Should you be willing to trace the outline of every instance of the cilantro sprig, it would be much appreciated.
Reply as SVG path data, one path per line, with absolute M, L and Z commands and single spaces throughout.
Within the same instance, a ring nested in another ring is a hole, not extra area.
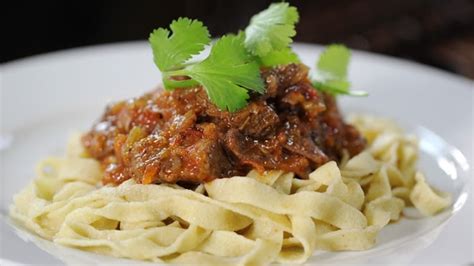
M 206 59 L 194 64 L 184 64 L 193 56 L 203 51 L 206 45 L 210 43 L 209 33 L 206 27 L 199 21 L 186 18 L 180 18 L 171 23 L 170 27 L 172 34 L 166 29 L 160 28 L 155 30 L 150 34 L 149 41 L 153 50 L 154 59 L 155 63 L 162 73 L 164 86 L 168 90 L 191 87 L 202 85 L 206 91 L 211 101 L 222 110 L 235 111 L 245 106 L 249 97 L 248 90 L 264 93 L 264 87 L 263 82 L 260 76 L 259 66 L 249 52 L 245 49 L 242 37 L 234 36 L 224 36 L 215 43 Z
M 334 44 L 327 47 L 322 53 L 317 61 L 316 66 L 319 75 L 319 79 L 313 81 L 313 85 L 318 89 L 335 95 L 339 94 L 355 96 L 367 96 L 369 93 L 362 91 L 351 91 L 350 88 L 351 84 L 347 79 L 348 67 L 351 55 L 350 50 L 345 46 L 337 44 Z

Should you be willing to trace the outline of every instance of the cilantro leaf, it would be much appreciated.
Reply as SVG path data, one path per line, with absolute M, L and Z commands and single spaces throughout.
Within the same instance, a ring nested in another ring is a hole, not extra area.
M 264 66 L 268 67 L 287 64 L 294 63 L 300 63 L 300 60 L 296 53 L 295 53 L 289 48 L 290 47 L 279 50 L 274 50 L 270 52 L 266 55 L 262 57 L 260 57 L 261 64 Z
M 329 79 L 342 80 L 346 80 L 347 76 L 347 71 L 349 62 L 351 55 L 350 50 L 344 46 L 335 44 L 327 47 L 320 56 L 317 64 L 317 68 L 325 78 Z
M 279 50 L 288 47 L 292 41 L 291 37 L 296 36 L 295 25 L 299 19 L 299 15 L 297 9 L 291 6 L 287 3 L 275 3 L 270 5 L 267 9 L 255 15 L 251 19 L 250 24 L 245 30 L 245 45 L 248 50 L 255 55 L 260 56 L 265 56 L 273 50 Z
M 171 37 L 169 29 L 159 28 L 155 30 L 150 34 L 149 41 L 153 51 L 154 61 L 160 70 L 164 71 L 180 67 L 183 63 L 194 55 L 200 53 L 210 41 L 209 33 L 206 27 L 200 21 L 187 18 L 180 18 L 171 23 L 170 28 L 172 32 Z
M 320 56 L 317 65 L 318 73 L 321 77 L 320 80 L 313 81 L 313 85 L 318 89 L 333 94 L 341 94 L 355 96 L 367 96 L 369 93 L 362 91 L 351 91 L 350 89 L 351 83 L 347 79 L 348 67 L 351 55 L 350 50 L 343 45 L 334 44 L 327 47 Z
M 191 66 L 185 70 L 187 75 L 201 84 L 205 89 L 211 101 L 222 110 L 226 109 L 232 112 L 244 107 L 249 96 L 247 90 L 252 90 L 260 93 L 264 93 L 264 85 L 260 75 L 259 67 L 245 48 L 243 43 L 243 39 L 237 36 L 222 36 L 213 46 L 208 57 L 203 61 Z

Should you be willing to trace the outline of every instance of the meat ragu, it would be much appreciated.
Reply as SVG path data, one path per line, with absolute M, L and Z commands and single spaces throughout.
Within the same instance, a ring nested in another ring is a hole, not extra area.
M 204 89 L 199 87 L 169 91 L 156 90 L 141 97 L 109 105 L 102 117 L 82 139 L 84 145 L 89 155 L 101 161 L 105 169 L 104 184 L 119 184 L 130 178 L 134 178 L 136 182 L 145 184 L 158 183 L 203 183 L 215 179 L 245 174 L 252 169 L 262 171 L 276 169 L 294 173 L 300 178 L 306 179 L 311 171 L 331 160 L 340 161 L 345 151 L 351 156 L 358 154 L 365 147 L 365 141 L 354 127 L 345 123 L 337 107 L 334 97 L 316 90 L 309 81 L 307 67 L 300 64 L 292 64 L 260 71 L 266 86 L 266 94 L 252 94 L 248 105 L 239 111 L 232 113 L 220 110 L 210 102 Z

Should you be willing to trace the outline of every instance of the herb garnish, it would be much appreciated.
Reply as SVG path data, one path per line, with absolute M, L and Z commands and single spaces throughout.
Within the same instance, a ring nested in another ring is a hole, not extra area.
M 314 80 L 313 85 L 318 89 L 333 94 L 342 94 L 354 96 L 368 96 L 367 92 L 361 91 L 350 91 L 349 89 L 351 84 L 347 79 L 347 73 L 349 62 L 351 55 L 350 50 L 342 45 L 334 44 L 329 46 L 322 52 L 316 65 L 317 70 L 320 77 L 319 80 Z
M 254 55 L 263 57 L 271 52 L 287 48 L 292 41 L 292 37 L 296 36 L 295 25 L 299 19 L 299 15 L 296 8 L 288 5 L 288 3 L 278 3 L 276 4 L 272 4 L 265 10 L 255 15 L 251 19 L 250 24 L 245 30 L 245 46 Z
M 290 47 L 292 40 L 296 33 L 295 26 L 299 19 L 298 10 L 287 3 L 277 3 L 271 5 L 265 10 L 253 16 L 248 27 L 237 35 L 225 35 L 217 40 L 211 47 L 208 57 L 199 62 L 189 63 L 192 57 L 201 53 L 211 42 L 209 31 L 200 21 L 187 18 L 180 18 L 170 23 L 170 29 L 158 28 L 151 33 L 149 39 L 153 52 L 154 62 L 162 73 L 164 87 L 168 90 L 193 87 L 200 85 L 205 89 L 212 103 L 221 109 L 233 112 L 246 106 L 250 91 L 264 94 L 264 83 L 260 75 L 260 67 L 267 67 L 300 62 L 299 58 Z M 360 92 L 349 92 L 350 83 L 346 79 L 348 61 L 350 57 L 349 49 L 339 45 L 329 47 L 321 56 L 317 65 L 319 70 L 324 74 L 322 79 L 316 80 L 313 84 L 320 90 L 335 94 L 361 95 Z

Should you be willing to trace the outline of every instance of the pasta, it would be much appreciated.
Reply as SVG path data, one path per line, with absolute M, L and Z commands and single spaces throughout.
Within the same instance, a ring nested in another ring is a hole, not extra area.
M 353 118 L 353 122 L 369 141 L 369 149 L 339 165 L 334 162 L 329 162 L 311 173 L 308 180 L 297 179 L 293 174 L 280 171 L 268 171 L 262 174 L 252 171 L 246 176 L 213 180 L 192 190 L 169 184 L 149 185 L 137 184 L 131 179 L 116 187 L 98 185 L 102 177 L 101 165 L 93 159 L 85 157 L 78 137 L 72 138 L 66 156 L 61 158 L 51 157 L 41 162 L 37 169 L 37 178 L 16 196 L 11 211 L 11 216 L 35 233 L 56 243 L 84 250 L 120 257 L 169 263 L 183 263 L 261 265 L 276 261 L 282 263 L 303 263 L 317 250 L 363 250 L 371 248 L 375 244 L 377 235 L 384 226 L 399 219 L 404 207 L 412 205 L 425 215 L 433 215 L 448 207 L 451 202 L 449 195 L 436 191 L 427 184 L 423 175 L 416 171 L 417 143 L 414 137 L 404 135 L 402 131 L 389 122 L 371 117 L 360 116 Z

